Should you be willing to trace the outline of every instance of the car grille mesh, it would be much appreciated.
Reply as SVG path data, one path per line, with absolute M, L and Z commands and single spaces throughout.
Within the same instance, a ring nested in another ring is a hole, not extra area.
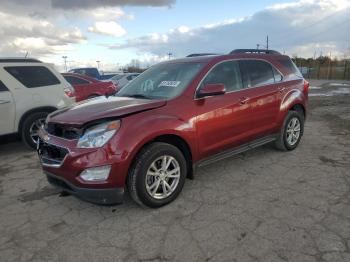
M 52 123 L 48 123 L 46 126 L 46 131 L 50 134 L 57 137 L 64 138 L 70 140 L 79 139 L 80 135 L 81 135 L 81 131 L 78 129 L 70 127 L 65 127 L 67 126 Z

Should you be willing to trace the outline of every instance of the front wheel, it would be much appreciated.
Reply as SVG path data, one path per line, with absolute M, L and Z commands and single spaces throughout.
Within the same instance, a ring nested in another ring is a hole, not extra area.
M 48 112 L 37 112 L 32 114 L 25 118 L 22 125 L 21 136 L 22 140 L 28 148 L 35 149 L 38 138 L 38 134 L 39 128 L 45 124 L 45 121 L 48 114 Z
M 301 112 L 297 111 L 289 111 L 284 121 L 284 123 L 279 136 L 277 140 L 276 141 L 276 147 L 281 150 L 284 151 L 290 151 L 295 149 L 298 145 L 300 141 L 304 131 L 304 116 Z
M 185 183 L 187 168 L 185 159 L 181 151 L 177 147 L 165 143 L 155 142 L 145 147 L 138 155 L 128 175 L 128 187 L 131 197 L 139 204 L 154 208 L 163 206 L 173 201 L 180 193 Z

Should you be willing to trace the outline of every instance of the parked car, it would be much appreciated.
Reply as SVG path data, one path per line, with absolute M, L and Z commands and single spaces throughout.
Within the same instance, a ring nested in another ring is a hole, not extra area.
M 120 74 L 115 76 L 111 78 L 111 81 L 117 85 L 120 88 L 124 87 L 127 84 L 139 75 L 141 74 L 139 73 L 128 73 L 124 74 Z
M 39 154 L 44 171 L 50 183 L 91 202 L 106 204 L 113 204 L 122 202 L 125 186 L 136 203 L 150 207 L 159 207 L 169 203 L 177 197 L 183 188 L 186 177 L 192 177 L 196 168 L 270 142 L 274 142 L 277 148 L 286 151 L 296 149 L 303 134 L 308 100 L 308 85 L 290 58 L 274 51 L 236 50 L 227 55 L 211 56 L 200 56 L 169 61 L 158 64 L 147 70 L 112 97 L 103 97 L 53 113 L 48 118 L 46 127 L 40 131 Z
M 111 81 L 107 82 L 99 81 L 93 78 L 83 75 L 76 74 L 70 73 L 62 73 L 63 77 L 72 85 L 75 91 L 71 96 L 75 96 L 77 102 L 88 99 L 97 97 L 98 96 L 115 94 L 119 88 Z
M 77 68 L 69 70 L 69 73 L 73 73 L 77 74 L 84 75 L 91 77 L 97 80 L 108 80 L 112 78 L 112 77 L 116 75 L 117 74 L 100 74 L 99 70 L 96 68 L 92 68 L 93 67 L 89 68 Z
M 19 133 L 24 143 L 31 148 L 35 148 L 38 137 L 37 133 L 40 126 L 44 124 L 46 116 L 51 112 L 69 105 L 75 101 L 75 97 L 69 97 L 73 89 L 57 71 L 50 64 L 46 64 L 34 59 L 0 58 L 0 135 Z

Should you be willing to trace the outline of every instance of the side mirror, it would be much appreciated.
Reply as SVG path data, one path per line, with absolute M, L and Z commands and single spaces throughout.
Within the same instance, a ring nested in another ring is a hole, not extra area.
M 218 84 L 208 84 L 201 88 L 197 94 L 197 98 L 201 98 L 209 96 L 213 96 L 222 95 L 226 93 L 225 85 L 220 83 L 216 83 Z

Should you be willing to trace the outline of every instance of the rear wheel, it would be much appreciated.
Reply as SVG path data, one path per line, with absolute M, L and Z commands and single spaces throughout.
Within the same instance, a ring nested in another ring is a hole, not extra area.
M 25 118 L 22 125 L 21 136 L 22 140 L 26 146 L 32 149 L 35 149 L 38 138 L 38 131 L 41 126 L 45 124 L 46 117 L 50 113 L 46 112 L 38 112 L 31 114 Z
M 304 131 L 304 114 L 298 111 L 289 111 L 284 121 L 284 123 L 279 136 L 277 140 L 276 141 L 276 147 L 281 150 L 284 151 L 290 151 L 295 149 L 298 145 L 300 141 Z
M 145 147 L 138 155 L 129 173 L 127 184 L 131 197 L 139 204 L 154 208 L 163 206 L 173 201 L 178 196 L 182 189 L 185 182 L 187 169 L 186 165 L 186 161 L 181 151 L 176 147 L 172 145 L 164 143 L 156 142 Z

